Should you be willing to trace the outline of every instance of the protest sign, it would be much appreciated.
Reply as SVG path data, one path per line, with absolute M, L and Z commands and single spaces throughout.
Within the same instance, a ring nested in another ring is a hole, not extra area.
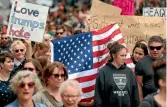
M 147 16 L 160 17 L 165 17 L 167 20 L 167 8 L 157 8 L 145 7 L 147 8 L 143 8 L 143 16 Z
M 131 51 L 134 45 L 138 40 L 143 39 L 147 41 L 148 41 L 149 38 L 154 35 L 159 35 L 165 38 L 165 31 L 166 25 L 165 27 L 165 22 L 164 18 L 147 17 L 139 16 L 118 16 L 120 17 L 112 16 L 100 16 L 96 15 L 91 17 L 89 25 L 90 29 L 91 30 L 96 29 L 100 29 L 110 24 L 114 23 L 118 23 L 120 27 L 122 33 L 126 44 L 129 50 Z
M 121 12 L 121 9 L 117 7 L 110 4 L 105 3 L 100 1 L 101 0 L 92 0 L 92 4 L 93 4 L 90 11 L 91 15 L 95 14 L 95 15 L 99 14 L 100 15 L 105 15 L 116 16 L 120 16 Z
M 8 29 L 7 34 L 15 38 L 25 39 L 38 42 L 42 42 L 43 38 L 43 36 L 45 29 L 46 22 L 48 11 L 49 8 L 45 6 L 42 6 L 29 3 L 22 2 L 16 1 L 14 1 L 12 5 L 10 16 L 8 27 Z
M 114 6 L 116 6 L 122 9 L 121 15 L 134 15 L 134 0 L 114 0 Z

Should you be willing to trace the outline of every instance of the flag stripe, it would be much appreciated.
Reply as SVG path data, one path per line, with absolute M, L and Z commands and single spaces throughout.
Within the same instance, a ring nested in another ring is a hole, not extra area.
M 118 36 L 119 38 L 119 36 L 120 32 L 121 34 L 120 29 L 115 30 L 111 35 L 110 35 L 104 38 L 103 36 L 103 39 L 93 41 L 92 44 L 94 46 L 96 46 L 104 44 L 108 42 L 114 38 Z M 117 36 L 115 36 L 116 34 Z M 95 37 L 94 36 L 94 38 L 95 38 Z
M 94 66 L 93 64 L 94 68 L 97 68 L 103 65 L 108 61 L 108 57 L 103 60 L 95 63 L 94 62 Z
M 84 82 L 89 81 L 95 79 L 97 74 L 93 74 L 93 75 L 86 76 L 78 78 L 75 79 L 79 82 Z
M 92 85 L 92 86 L 84 88 L 82 88 L 83 93 L 85 93 L 93 91 L 95 89 L 95 85 Z
M 93 34 L 92 36 L 96 36 L 96 35 L 103 34 L 108 31 L 111 30 L 112 27 L 116 25 L 112 24 L 108 26 L 97 31 L 92 31 L 92 35 Z

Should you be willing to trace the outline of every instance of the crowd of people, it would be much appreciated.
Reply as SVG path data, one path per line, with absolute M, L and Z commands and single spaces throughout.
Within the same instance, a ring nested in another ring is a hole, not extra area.
M 165 39 L 158 35 L 152 35 L 148 42 L 141 40 L 137 41 L 133 48 L 131 57 L 135 67 L 134 71 L 126 65 L 125 60 L 126 60 L 127 50 L 125 46 L 116 42 L 108 44 L 109 56 L 110 56 L 108 62 L 103 67 L 99 69 L 96 79 L 95 86 L 94 99 L 90 102 L 80 102 L 83 94 L 82 89 L 78 81 L 69 79 L 68 70 L 63 62 L 53 61 L 52 50 L 52 40 L 61 38 L 84 32 L 85 25 L 85 21 L 89 16 L 89 5 L 88 0 L 80 6 L 75 5 L 74 7 L 66 6 L 65 1 L 63 0 L 55 10 L 49 10 L 43 42 L 40 43 L 28 40 L 12 38 L 7 35 L 7 25 L 1 25 L 0 42 L 0 107 L 79 107 L 149 107 L 166 107 L 166 39 Z

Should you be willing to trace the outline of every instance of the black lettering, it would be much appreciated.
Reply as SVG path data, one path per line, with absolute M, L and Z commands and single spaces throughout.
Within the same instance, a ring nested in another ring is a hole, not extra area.
M 157 16 L 160 16 L 157 8 L 156 7 L 154 15 L 155 17 L 157 13 Z

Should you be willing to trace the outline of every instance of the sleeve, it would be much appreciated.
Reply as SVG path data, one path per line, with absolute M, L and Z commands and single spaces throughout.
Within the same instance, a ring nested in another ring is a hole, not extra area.
M 132 88 L 132 106 L 130 107 L 138 107 L 140 103 L 139 99 L 139 95 L 137 82 L 135 78 L 135 76 L 133 72 L 132 74 L 132 81 L 133 81 L 132 85 L 133 83 Z
M 144 71 L 141 63 L 140 61 L 136 64 L 135 69 L 135 75 L 142 76 L 144 75 Z
M 95 91 L 94 99 L 94 103 L 95 107 L 102 107 L 103 101 L 103 94 L 104 84 L 103 86 L 104 82 L 103 80 L 102 82 L 102 77 L 101 79 L 102 73 L 104 71 L 99 71 L 99 72 L 96 78 Z
M 147 101 L 142 101 L 140 105 L 138 106 L 141 107 L 152 107 L 150 103 Z

